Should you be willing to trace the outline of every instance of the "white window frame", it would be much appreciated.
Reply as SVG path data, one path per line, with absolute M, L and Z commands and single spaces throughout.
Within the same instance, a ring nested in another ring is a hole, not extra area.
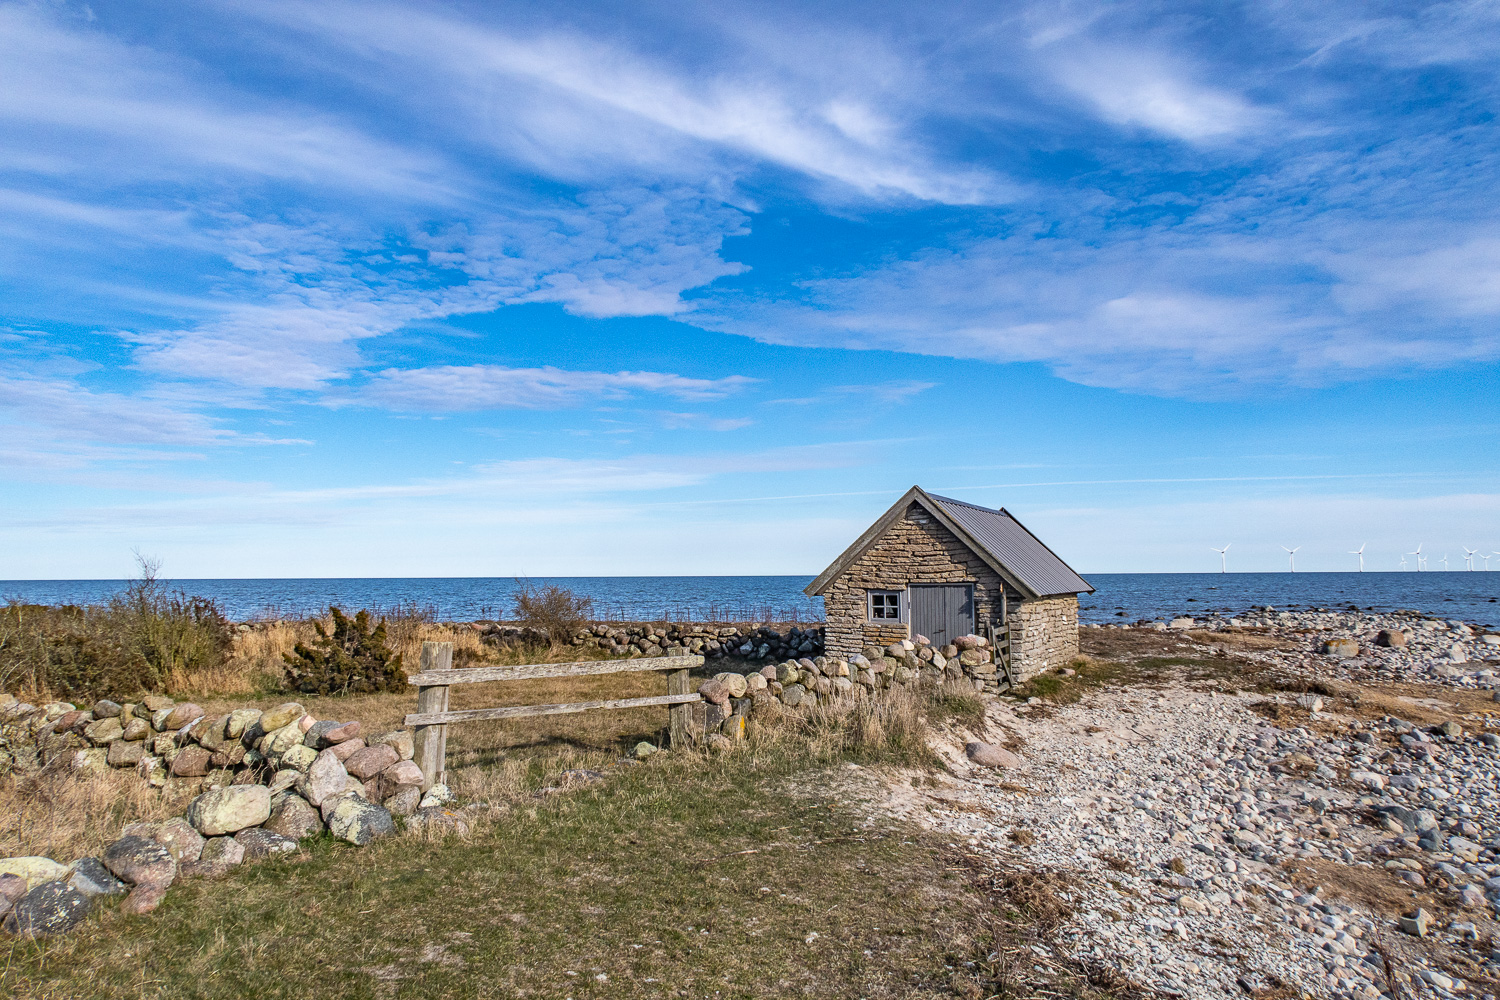
M 908 601 L 905 590 L 881 589 L 867 589 L 866 594 L 866 617 L 868 622 L 876 624 L 904 624 L 907 620 Z M 874 616 L 876 595 L 883 596 L 894 596 L 896 600 L 896 608 L 897 614 L 896 618 Z

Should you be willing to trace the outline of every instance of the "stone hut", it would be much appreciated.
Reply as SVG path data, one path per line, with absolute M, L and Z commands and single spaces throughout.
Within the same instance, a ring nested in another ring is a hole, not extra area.
M 882 646 L 923 634 L 936 646 L 952 644 L 961 636 L 976 635 L 993 643 L 1002 672 L 1017 682 L 1066 663 L 1078 654 L 1078 595 L 1094 589 L 1009 513 L 934 495 L 914 486 L 805 589 L 806 594 L 822 596 L 825 602 L 825 652 L 830 657 L 849 657 L 869 646 Z

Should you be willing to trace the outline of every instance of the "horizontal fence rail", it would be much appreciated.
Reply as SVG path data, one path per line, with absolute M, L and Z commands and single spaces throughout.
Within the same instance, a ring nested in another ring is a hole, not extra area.
M 403 723 L 414 727 L 415 758 L 424 775 L 424 792 L 436 783 L 445 782 L 447 726 L 455 723 L 579 713 L 584 711 L 659 706 L 670 707 L 670 738 L 673 746 L 685 745 L 690 739 L 689 705 L 703 700 L 702 696 L 689 690 L 689 670 L 705 663 L 701 655 L 674 655 L 647 658 L 543 664 L 532 664 L 452 669 L 452 642 L 423 642 L 421 656 L 421 671 L 409 677 L 409 683 L 418 687 L 417 712 L 406 715 Z M 667 695 L 625 699 L 458 710 L 448 710 L 449 688 L 456 684 L 513 681 L 539 678 L 578 677 L 646 671 L 667 671 L 668 691 Z

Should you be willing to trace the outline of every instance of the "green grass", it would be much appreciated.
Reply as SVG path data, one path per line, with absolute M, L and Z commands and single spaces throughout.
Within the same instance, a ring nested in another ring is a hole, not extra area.
M 807 731 L 788 726 L 721 757 L 676 753 L 613 771 L 605 783 L 542 799 L 528 793 L 556 772 L 527 759 L 508 813 L 467 841 L 397 837 L 360 850 L 325 839 L 313 841 L 301 856 L 249 864 L 222 881 L 184 881 L 153 916 L 129 917 L 104 906 L 75 934 L 49 943 L 14 943 L 0 979 L 0 993 L 24 998 L 531 997 L 946 997 L 956 964 L 977 947 L 967 936 L 984 904 L 964 876 L 943 864 L 940 845 L 909 827 L 870 823 L 849 784 L 849 758 L 880 759 L 879 747 L 829 739 L 815 719 Z M 878 734 L 901 759 L 904 732 L 889 721 Z

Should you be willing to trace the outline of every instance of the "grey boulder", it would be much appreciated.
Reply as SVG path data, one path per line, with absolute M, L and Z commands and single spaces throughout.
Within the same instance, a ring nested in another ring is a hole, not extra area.
M 108 896 L 123 894 L 127 891 L 125 884 L 114 876 L 97 857 L 84 857 L 75 862 L 72 867 L 72 873 L 67 881 L 68 885 L 89 898 L 103 895 Z
M 165 847 L 153 840 L 133 835 L 127 835 L 117 840 L 106 849 L 103 858 L 104 865 L 118 878 L 131 885 L 159 886 L 164 889 L 173 881 L 177 873 L 177 862 Z

